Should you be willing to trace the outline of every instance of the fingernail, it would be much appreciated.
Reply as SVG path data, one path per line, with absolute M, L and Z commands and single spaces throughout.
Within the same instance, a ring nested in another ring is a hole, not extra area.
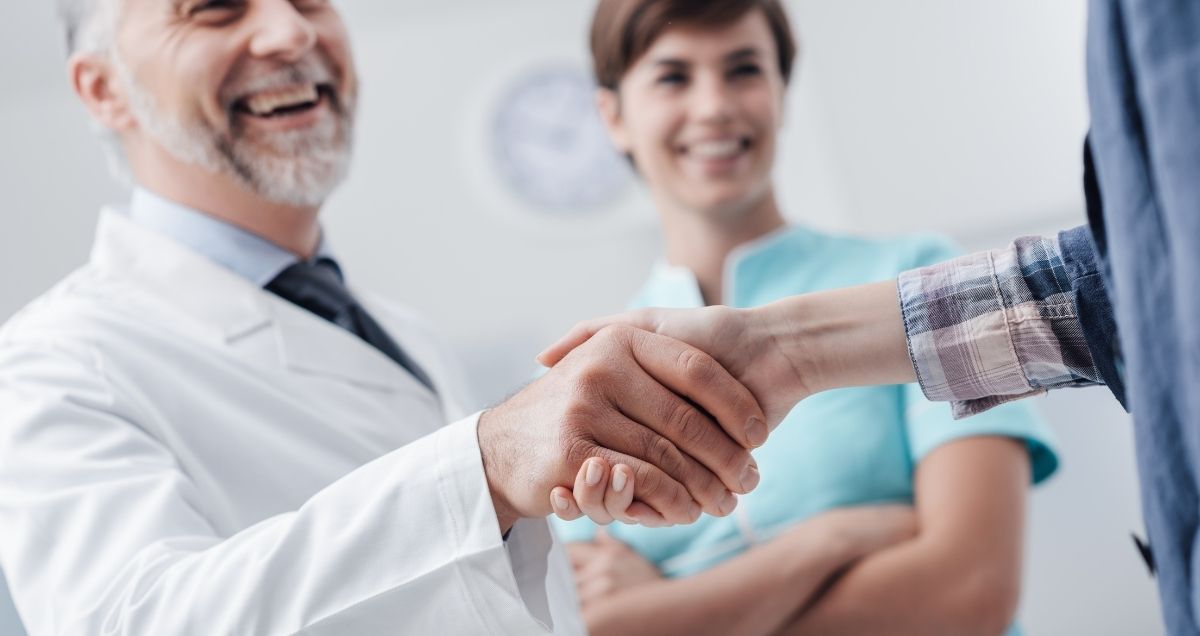
M 749 493 L 757 486 L 760 481 L 760 474 L 756 466 L 752 461 L 744 470 L 740 478 L 740 482 L 744 493 Z
M 737 505 L 737 497 L 731 492 L 727 491 L 725 495 L 719 503 L 718 507 L 723 517 L 733 512 Z
M 612 481 L 612 487 L 614 492 L 621 493 L 626 485 L 627 479 L 625 472 L 620 470 L 615 470 Z
M 563 495 L 556 492 L 552 494 L 552 498 L 553 504 L 557 510 L 566 511 L 569 507 L 569 503 Z
M 749 420 L 746 430 L 747 439 L 752 446 L 756 448 L 762 446 L 766 441 L 768 437 L 768 430 L 766 424 L 760 418 L 754 417 Z
M 589 461 L 585 476 L 586 485 L 595 486 L 600 482 L 602 475 L 602 471 L 598 461 Z
M 640 517 L 633 517 L 633 522 L 638 525 L 649 528 L 655 528 L 662 527 L 662 524 L 658 523 L 657 520 L 648 517 L 644 518 Z

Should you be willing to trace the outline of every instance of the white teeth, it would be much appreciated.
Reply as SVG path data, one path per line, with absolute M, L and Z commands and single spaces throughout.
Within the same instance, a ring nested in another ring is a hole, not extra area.
M 246 107 L 255 115 L 264 116 L 282 108 L 291 107 L 316 102 L 319 96 L 317 88 L 313 83 L 255 95 L 246 99 Z
M 702 159 L 722 159 L 731 157 L 739 153 L 742 148 L 742 144 L 739 140 L 733 139 L 728 140 L 712 141 L 701 142 L 693 144 L 688 148 L 689 154 Z

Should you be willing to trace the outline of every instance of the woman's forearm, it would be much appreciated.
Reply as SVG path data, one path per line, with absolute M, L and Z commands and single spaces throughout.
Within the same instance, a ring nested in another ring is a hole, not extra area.
M 766 635 L 776 632 L 811 599 L 833 575 L 861 556 L 867 550 L 846 539 L 819 532 L 806 533 L 802 531 L 787 534 L 700 574 L 678 579 L 663 580 L 616 592 L 585 607 L 584 614 L 590 633 L 600 636 L 612 634 L 623 636 L 685 634 L 692 636 L 740 634 L 749 636 Z
M 807 393 L 842 387 L 908 383 L 916 379 L 908 348 L 895 280 L 792 297 L 755 309 L 777 346 L 791 362 Z
M 918 539 L 864 558 L 841 577 L 816 603 L 800 612 L 778 633 L 782 636 L 829 636 L 885 633 L 894 636 L 925 636 L 931 634 L 953 634 L 957 636 L 998 636 L 1006 631 L 1013 617 L 1019 585 L 1003 568 L 973 567 L 953 563 L 957 557 L 926 539 Z
M 1023 443 L 1006 438 L 980 437 L 955 441 L 934 451 L 918 466 L 915 490 L 922 530 L 916 539 L 876 552 L 853 566 L 815 603 L 793 617 L 781 634 L 792 636 L 887 633 L 897 635 L 953 634 L 962 636 L 1002 634 L 1012 621 L 1019 595 L 1025 498 L 1031 466 Z

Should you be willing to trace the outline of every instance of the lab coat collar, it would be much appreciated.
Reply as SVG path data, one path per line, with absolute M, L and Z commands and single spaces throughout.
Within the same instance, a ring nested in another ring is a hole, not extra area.
M 235 346 L 243 339 L 264 329 L 275 328 L 284 364 L 297 371 L 331 376 L 381 390 L 393 390 L 411 380 L 406 372 L 381 353 L 352 334 L 302 309 L 273 296 L 238 274 L 219 265 L 179 243 L 136 223 L 120 210 L 110 208 L 102 211 L 91 258 L 92 264 L 103 272 L 132 280 L 148 289 L 157 298 L 190 319 L 189 326 L 209 340 L 227 346 Z

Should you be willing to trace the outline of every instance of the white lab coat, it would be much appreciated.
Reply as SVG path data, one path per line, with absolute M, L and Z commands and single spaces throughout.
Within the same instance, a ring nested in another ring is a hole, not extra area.
M 368 298 L 371 312 L 434 380 L 441 401 L 368 344 L 111 210 L 102 214 L 91 262 L 20 313 L 0 333 L 0 559 L 20 613 L 32 636 L 47 634 L 496 634 L 583 633 L 566 561 L 543 520 L 519 521 L 506 544 L 500 536 L 482 467 L 475 430 L 477 416 L 461 418 L 452 402 L 459 392 L 445 355 L 409 312 Z

